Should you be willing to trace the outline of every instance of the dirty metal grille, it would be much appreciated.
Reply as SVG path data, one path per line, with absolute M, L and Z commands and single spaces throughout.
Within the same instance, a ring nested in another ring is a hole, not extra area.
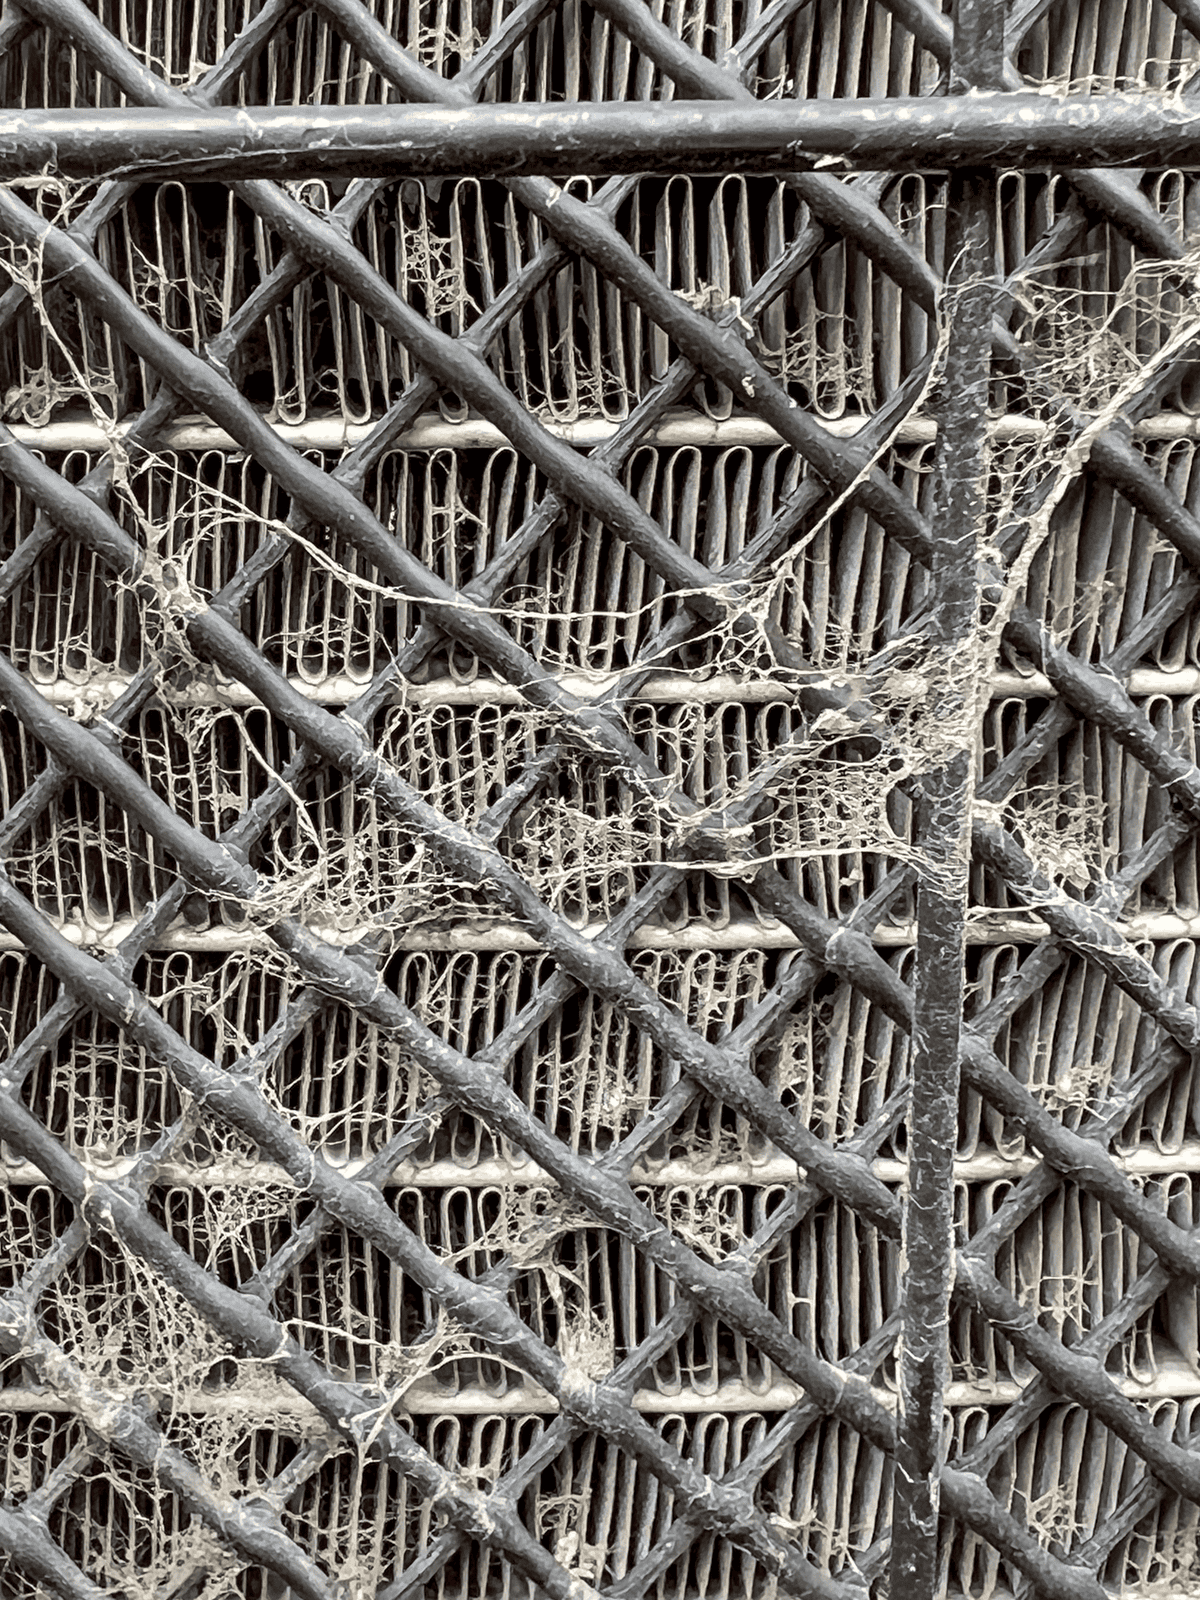
M 846 161 L 729 156 L 705 176 L 647 148 L 642 176 L 614 176 L 575 128 L 580 175 L 557 182 L 474 139 L 491 107 L 599 102 L 791 107 L 945 99 L 963 128 L 1024 87 L 1026 127 L 1088 108 L 1187 130 L 1200 27 L 1195 0 L 961 0 L 952 19 L 928 0 L 549 0 L 195 1 L 23 0 L 1 19 L 3 341 L 0 984 L 3 1008 L 0 1593 L 84 1597 L 815 1597 L 1195 1592 L 1200 1504 L 1198 1306 L 1200 800 L 1195 180 L 1149 139 L 1134 170 L 1005 157 L 946 173 L 919 140 L 867 172 Z M 345 106 L 385 145 L 409 104 L 479 109 L 435 176 L 392 144 L 366 179 L 284 133 L 265 177 L 257 107 L 295 107 L 302 135 Z M 200 148 L 219 107 L 225 155 Z

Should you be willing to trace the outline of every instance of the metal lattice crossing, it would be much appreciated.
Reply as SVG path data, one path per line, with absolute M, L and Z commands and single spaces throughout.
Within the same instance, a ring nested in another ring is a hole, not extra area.
M 5 1593 L 212 1595 L 852 1596 L 865 1588 L 1083 1599 L 1193 1573 L 1198 1512 L 1195 928 L 1197 514 L 1191 475 L 1195 349 L 1193 0 L 1134 7 L 1102 26 L 1080 5 L 900 2 L 653 9 L 641 0 L 452 9 L 270 0 L 253 15 L 200 6 L 149 26 L 75 0 L 24 0 L 0 21 L 9 106 L 0 150 L 8 425 L 0 428 L 5 497 L 2 954 L 9 1037 L 0 1091 L 9 1264 L 0 1327 L 11 1470 L 0 1518 Z M 1037 90 L 1062 43 L 1089 35 L 1098 82 Z M 860 75 L 839 83 L 820 31 L 835 26 Z

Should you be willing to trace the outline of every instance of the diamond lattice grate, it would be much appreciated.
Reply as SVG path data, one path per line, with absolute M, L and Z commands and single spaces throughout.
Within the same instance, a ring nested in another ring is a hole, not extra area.
M 948 743 L 937 636 L 939 406 L 945 385 L 946 177 L 920 175 L 317 182 L 72 183 L 52 173 L 0 187 L 5 259 L 3 744 L 4 1231 L 2 1584 L 15 1595 L 526 1595 L 845 1596 L 886 1585 L 898 1451 L 908 1106 L 922 985 L 921 904 L 942 884 L 918 790 Z M 1192 401 L 1191 174 L 1003 174 L 991 198 L 998 313 L 981 623 L 964 656 L 973 776 L 948 1361 L 938 1584 L 954 1593 L 1084 1596 L 1191 1577 L 1197 1515 L 1194 1002 L 1196 597 Z M 284 104 L 944 94 L 952 27 L 925 4 L 646 9 L 636 0 L 489 11 L 359 5 L 91 12 L 78 0 L 31 0 L 0 22 L 9 106 Z M 1186 88 L 1196 43 L 1179 9 L 1016 5 L 1006 23 L 1012 81 Z

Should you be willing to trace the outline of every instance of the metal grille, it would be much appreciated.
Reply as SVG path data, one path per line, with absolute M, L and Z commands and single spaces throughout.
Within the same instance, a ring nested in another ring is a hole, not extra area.
M 1 19 L 3 340 L 0 985 L 3 1002 L 0 1592 L 16 1597 L 669 1596 L 1041 1595 L 1070 1600 L 1198 1581 L 1198 868 L 1195 196 L 1187 144 L 1200 17 L 1193 0 L 933 5 L 929 0 L 433 3 L 22 0 Z M 884 161 L 737 146 L 710 166 L 648 147 L 643 175 L 608 177 L 597 133 L 571 131 L 586 178 L 472 141 L 492 108 L 535 103 L 550 127 L 575 104 L 708 103 L 705 127 L 749 130 L 760 112 L 935 107 L 967 90 L 953 121 L 989 116 L 998 157 L 946 174 L 918 134 Z M 1025 157 L 1003 125 L 1016 104 L 1030 127 L 1097 110 L 1059 170 Z M 464 112 L 448 175 L 424 176 L 416 103 Z M 266 106 L 301 108 L 270 177 L 253 168 Z M 1140 116 L 1159 120 L 1119 171 L 1082 155 Z M 366 108 L 341 153 L 311 153 L 327 107 Z M 380 176 L 347 177 L 356 137 L 378 153 Z

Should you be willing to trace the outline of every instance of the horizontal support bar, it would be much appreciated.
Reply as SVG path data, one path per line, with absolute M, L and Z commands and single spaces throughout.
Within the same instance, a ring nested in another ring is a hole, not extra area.
M 705 951 L 794 950 L 804 947 L 791 930 L 776 920 L 759 922 L 747 919 L 720 925 L 694 922 L 682 928 L 643 925 L 630 936 L 626 947 L 635 950 Z M 392 948 L 398 951 L 539 953 L 544 947 L 519 923 L 481 920 L 477 922 L 414 926 L 410 931 L 394 930 Z M 214 955 L 267 950 L 271 944 L 261 932 L 222 926 L 196 930 L 181 920 L 151 947 L 156 952 L 175 951 Z M 981 947 L 1009 944 L 1035 945 L 1051 935 L 1047 924 L 1029 915 L 999 910 L 970 915 L 966 942 Z M 1180 939 L 1200 940 L 1200 915 L 1161 914 L 1139 916 L 1113 925 L 1128 940 L 1160 944 Z M 64 924 L 48 917 L 49 924 L 71 944 L 98 954 L 114 949 L 134 931 L 134 921 L 124 919 L 105 924 L 85 923 L 76 917 Z M 349 947 L 378 932 L 374 926 L 338 927 L 320 924 L 309 931 L 336 947 Z M 870 938 L 882 949 L 906 948 L 915 945 L 915 927 L 909 923 L 877 926 Z M 9 932 L 0 930 L 0 953 L 24 948 Z M 596 939 L 608 924 L 594 923 L 579 929 L 585 938 Z
M 793 703 L 800 680 L 797 676 L 745 678 L 720 673 L 707 677 L 681 671 L 677 674 L 666 672 L 650 675 L 629 698 L 632 704 L 701 705 Z M 516 686 L 488 677 L 465 680 L 444 677 L 409 685 L 395 696 L 395 703 L 422 710 L 437 707 L 517 707 L 526 703 Z M 74 711 L 79 707 L 104 711 L 128 689 L 133 679 L 128 674 L 110 673 L 77 679 L 30 679 L 48 704 Z M 1161 696 L 1184 698 L 1200 694 L 1200 666 L 1169 670 L 1138 668 L 1127 679 L 1127 691 L 1134 697 Z M 290 690 L 317 705 L 343 707 L 363 694 L 370 680 L 336 675 L 321 679 L 288 678 Z M 991 683 L 991 700 L 1056 698 L 1056 689 L 1042 673 L 994 672 Z M 182 704 L 246 709 L 261 704 L 245 686 L 236 682 L 204 682 L 182 696 Z M 552 676 L 561 689 L 584 701 L 597 701 L 623 679 L 620 673 L 567 674 Z M 804 687 L 817 687 L 834 681 L 816 676 L 803 678 Z
M 49 171 L 72 179 L 218 180 L 550 174 L 691 173 L 944 169 L 959 165 L 1023 168 L 1050 165 L 1069 168 L 1200 164 L 1200 112 L 1176 97 L 1147 92 L 1068 96 L 1021 91 L 948 97 L 737 102 L 706 101 L 486 104 L 457 108 L 407 104 L 376 106 L 280 106 L 207 109 L 29 110 L 0 114 L 0 179 L 30 177 Z
M 648 1414 L 723 1414 L 789 1411 L 805 1399 L 804 1391 L 784 1378 L 758 1388 L 735 1379 L 706 1390 L 684 1389 L 672 1394 L 644 1388 L 635 1392 L 632 1403 L 637 1411 Z M 558 1405 L 550 1395 L 527 1386 L 496 1394 L 480 1385 L 467 1386 L 450 1395 L 434 1381 L 420 1380 L 404 1393 L 404 1410 L 411 1415 L 462 1416 L 512 1415 L 557 1415 Z M 294 1428 L 304 1436 L 320 1436 L 327 1431 L 316 1409 L 281 1384 L 277 1392 L 196 1394 L 173 1406 L 173 1414 L 220 1415 Z M 1200 1396 L 1200 1374 L 1176 1353 L 1165 1351 L 1157 1361 L 1158 1371 L 1148 1379 L 1113 1376 L 1113 1380 L 1128 1397 L 1142 1401 Z M 953 1408 L 1011 1404 L 1021 1396 L 1023 1386 L 1008 1378 L 987 1382 L 952 1382 L 946 1389 L 946 1404 Z M 20 1389 L 0 1390 L 0 1413 L 62 1414 L 71 1408 L 54 1394 Z M 897 1405 L 895 1392 L 881 1385 L 871 1385 L 876 1401 L 891 1410 Z
M 700 1168 L 690 1161 L 637 1162 L 630 1172 L 630 1182 L 650 1187 L 706 1189 L 729 1186 L 764 1188 L 794 1185 L 804 1179 L 800 1168 L 790 1158 L 774 1155 L 762 1160 L 728 1160 Z M 383 1186 L 388 1189 L 411 1187 L 426 1190 L 536 1187 L 553 1182 L 537 1164 L 489 1158 L 468 1166 L 446 1158 L 425 1164 L 405 1162 L 395 1168 Z M 156 1169 L 155 1187 L 211 1189 L 289 1189 L 292 1183 L 284 1169 L 263 1161 L 219 1160 L 204 1166 L 165 1162 Z M 1200 1140 L 1189 1140 L 1172 1150 L 1143 1145 L 1126 1153 L 1113 1152 L 1111 1159 L 1120 1170 L 1137 1178 L 1200 1172 Z M 953 1178 L 965 1184 L 1019 1179 L 1043 1164 L 1034 1151 L 1011 1155 L 990 1147 L 954 1161 Z M 106 1161 L 87 1159 L 88 1172 L 96 1182 L 119 1182 L 135 1172 L 135 1156 Z M 41 1186 L 46 1180 L 39 1169 L 25 1162 L 0 1163 L 0 1187 Z M 907 1162 L 881 1157 L 870 1160 L 870 1169 L 881 1182 L 900 1187 L 908 1176 Z M 321 1147 L 321 1156 L 347 1178 L 356 1178 L 368 1163 L 363 1158 L 349 1158 L 328 1147 Z
M 743 679 L 723 674 L 703 679 L 693 674 L 663 672 L 648 677 L 630 697 L 632 703 L 677 704 L 761 704 L 793 701 L 795 691 L 790 683 L 768 679 Z M 405 686 L 394 694 L 394 703 L 421 710 L 436 707 L 517 707 L 527 704 L 517 687 L 486 676 L 464 682 L 447 677 Z M 126 691 L 133 679 L 125 674 L 105 674 L 82 680 L 32 680 L 47 703 L 69 709 L 82 705 L 104 710 Z M 309 701 L 324 706 L 347 706 L 364 693 L 370 680 L 335 676 L 313 681 L 289 676 L 289 689 Z M 239 709 L 259 706 L 259 700 L 239 682 L 199 683 L 181 698 L 187 706 L 220 706 Z M 622 679 L 622 674 L 553 674 L 553 680 L 564 691 L 584 700 L 597 700 Z M 1039 691 L 1018 687 L 1014 692 L 1025 696 Z M 1015 685 L 1026 681 L 1009 673 Z
M 779 447 L 785 441 L 761 418 L 744 414 L 718 419 L 679 409 L 645 430 L 641 443 L 662 448 L 695 447 Z M 396 436 L 389 449 L 408 452 L 506 448 L 510 442 L 497 426 L 478 417 L 455 423 L 430 413 Z M 10 422 L 9 429 L 21 444 L 50 456 L 75 450 L 101 456 L 109 447 L 109 431 L 88 419 L 70 419 L 40 426 Z M 341 416 L 327 416 L 296 423 L 269 422 L 277 437 L 299 449 L 339 452 L 357 447 L 374 433 L 378 423 L 354 423 Z M 201 418 L 185 418 L 163 430 L 157 451 L 242 453 L 240 445 L 222 429 Z M 583 450 L 600 446 L 618 435 L 620 422 L 596 417 L 570 421 L 539 418 L 547 432 Z M 1165 411 L 1135 423 L 1133 437 L 1149 441 L 1200 439 L 1200 416 Z M 992 417 L 988 434 L 994 443 L 1041 438 L 1047 424 L 1015 412 Z M 896 445 L 928 444 L 936 440 L 936 423 L 929 416 L 913 415 L 903 419 L 892 436 Z M 851 415 L 814 419 L 832 438 L 851 439 L 870 424 L 870 416 Z M 120 438 L 132 424 L 126 421 L 114 424 Z

